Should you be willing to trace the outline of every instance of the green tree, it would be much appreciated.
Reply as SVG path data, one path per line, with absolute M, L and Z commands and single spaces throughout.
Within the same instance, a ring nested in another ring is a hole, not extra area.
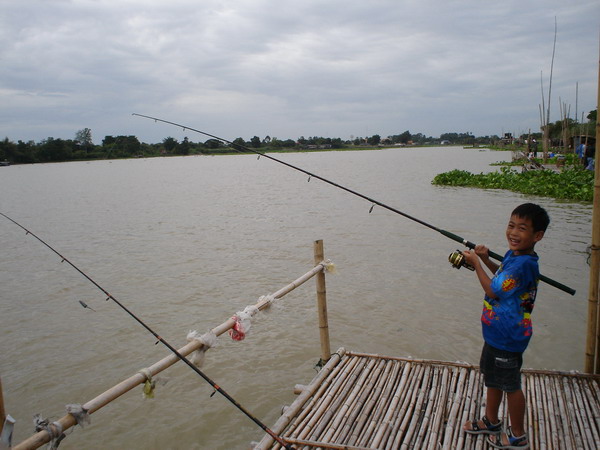
M 423 144 L 429 141 L 433 141 L 433 138 L 429 137 L 429 138 L 423 134 L 421 133 L 416 133 L 411 136 L 411 141 L 412 139 L 413 143 Z
M 440 135 L 440 140 L 445 140 L 449 141 L 453 144 L 460 145 L 473 144 L 474 140 L 474 136 L 469 132 L 463 133 L 445 133 Z
M 331 139 L 331 144 L 332 148 L 334 148 L 338 149 L 343 147 L 343 143 L 341 139 L 342 138 L 333 138 L 335 139 Z
M 452 143 L 459 143 L 458 141 L 459 137 L 457 133 L 444 133 L 440 135 L 440 140 L 443 141 L 448 141 Z
M 399 135 L 399 137 L 398 142 L 406 144 L 410 141 L 412 140 L 412 138 L 411 134 L 408 130 Z
M 92 132 L 90 128 L 85 128 L 78 131 L 75 136 L 75 141 L 80 145 L 82 149 L 88 152 L 93 149 Z
M 381 142 L 381 138 L 380 135 L 376 135 L 378 134 L 374 135 L 369 138 L 368 139 L 368 143 L 371 145 L 377 145 Z
M 50 137 L 41 142 L 37 149 L 37 159 L 44 162 L 62 161 L 66 161 L 71 158 L 73 151 L 74 141 L 66 141 L 62 139 L 55 139 Z
M 243 149 L 246 145 L 246 143 L 244 139 L 240 137 L 237 137 L 232 143 L 236 149 L 237 148 L 239 150 L 243 150 Z
M 183 141 L 176 147 L 176 153 L 180 155 L 188 155 L 190 154 L 192 145 L 189 140 L 188 137 L 184 137 Z
M 136 136 L 125 136 L 121 135 L 116 137 L 110 136 L 106 136 L 103 140 L 102 148 L 107 157 L 128 157 L 140 154 L 141 150 L 141 144 Z
M 107 135 L 102 141 L 102 146 L 104 147 L 108 147 L 108 146 L 116 143 L 116 139 L 115 137 L 111 135 Z
M 257 136 L 255 136 L 251 138 L 250 143 L 253 148 L 260 148 L 261 144 L 261 141 L 259 137 Z
M 7 138 L 0 142 L 0 161 L 6 160 L 12 163 L 34 163 L 36 160 L 34 153 L 36 149 L 35 143 L 32 140 L 26 143 L 20 140 L 16 144 Z
M 209 149 L 217 149 L 221 147 L 222 147 L 222 142 L 216 139 L 209 139 L 205 142 L 205 146 Z
M 163 145 L 165 149 L 168 153 L 173 153 L 177 147 L 178 146 L 178 142 L 175 138 L 171 137 L 166 137 L 168 138 L 163 139 Z
M 117 136 L 117 145 L 120 150 L 124 156 L 132 156 L 140 154 L 141 144 L 136 136 Z
M 283 147 L 283 141 L 282 141 L 275 137 L 273 137 L 270 142 L 269 145 L 271 148 L 279 148 Z
M 17 141 L 17 153 L 13 157 L 14 162 L 21 163 L 35 163 L 35 153 L 36 147 L 35 142 L 31 140 L 26 143 L 21 140 Z
M 16 152 L 16 144 L 8 139 L 8 137 L 7 137 L 2 141 L 0 141 L 0 161 L 9 160 L 9 155 L 11 156 L 15 154 Z

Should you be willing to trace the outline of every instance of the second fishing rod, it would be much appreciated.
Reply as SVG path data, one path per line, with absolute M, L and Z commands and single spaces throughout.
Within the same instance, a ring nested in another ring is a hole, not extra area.
M 4 213 L 0 212 L 0 216 L 5 218 L 23 230 L 61 258 L 61 262 L 65 262 L 79 273 L 97 288 L 106 296 L 106 301 L 111 300 L 126 313 L 157 339 L 156 344 L 161 343 L 181 361 L 189 367 L 214 388 L 215 392 L 218 392 L 276 441 L 285 449 L 294 450 L 293 446 L 285 441 L 246 409 L 221 387 L 210 378 L 198 367 L 185 357 L 179 351 L 163 338 L 152 328 L 128 308 L 70 260 L 41 238 L 27 228 Z M 92 309 L 83 301 L 78 302 L 85 308 Z
M 476 244 L 465 239 L 453 233 L 435 226 L 420 219 L 370 197 L 299 167 L 264 153 L 242 145 L 236 144 L 231 141 L 191 127 L 156 117 L 135 113 L 132 115 L 168 124 L 206 136 L 222 142 L 230 146 L 241 153 L 253 153 L 303 173 L 309 176 L 309 178 L 315 178 L 358 197 L 362 198 L 368 201 L 372 204 L 371 209 L 376 205 L 400 215 L 435 231 L 451 239 L 464 245 L 470 249 L 474 249 Z M 577 292 L 572 288 L 550 278 L 540 274 L 539 279 L 544 282 L 569 294 L 573 295 Z M 494 259 L 500 262 L 503 260 L 503 256 L 489 250 L 489 256 Z

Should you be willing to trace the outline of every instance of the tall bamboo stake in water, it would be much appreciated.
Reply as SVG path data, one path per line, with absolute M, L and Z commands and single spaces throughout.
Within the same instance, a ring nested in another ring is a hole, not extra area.
M 598 149 L 596 148 L 595 165 L 595 177 L 593 206 L 592 229 L 592 241 L 591 246 L 590 269 L 589 294 L 588 301 L 588 321 L 586 347 L 585 362 L 585 372 L 599 374 L 600 372 L 600 358 L 598 354 L 598 350 L 600 346 L 600 334 L 598 333 L 599 311 L 598 307 L 599 293 L 600 251 L 600 164 L 598 164 Z M 597 147 L 600 137 L 600 123 L 597 117 L 596 124 L 596 147 Z M 598 104 L 600 104 L 600 61 L 599 59 L 598 96 Z
M 544 152 L 544 163 L 546 163 L 548 158 L 549 142 L 550 139 L 549 134 L 550 114 L 551 96 L 552 89 L 553 67 L 554 63 L 556 46 L 557 30 L 557 20 L 555 15 L 555 22 L 554 37 L 552 57 L 549 82 L 548 101 L 546 116 L 546 125 L 544 129 L 544 139 L 545 143 Z

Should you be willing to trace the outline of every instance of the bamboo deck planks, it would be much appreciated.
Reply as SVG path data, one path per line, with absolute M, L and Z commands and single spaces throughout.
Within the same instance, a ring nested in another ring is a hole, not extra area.
M 335 364 L 327 376 L 320 379 L 318 385 L 310 384 L 311 396 L 298 399 L 291 407 L 298 411 L 282 428 L 281 436 L 297 448 L 378 449 L 455 449 L 489 449 L 485 437 L 468 435 L 461 430 L 465 421 L 481 417 L 485 408 L 485 389 L 478 367 L 467 364 L 388 357 L 350 352 L 339 349 Z M 527 403 L 526 424 L 533 449 L 596 449 L 600 440 L 600 376 L 562 372 L 523 370 L 523 382 Z M 279 448 L 266 435 L 255 449 Z M 500 409 L 506 422 L 507 408 L 504 400 Z

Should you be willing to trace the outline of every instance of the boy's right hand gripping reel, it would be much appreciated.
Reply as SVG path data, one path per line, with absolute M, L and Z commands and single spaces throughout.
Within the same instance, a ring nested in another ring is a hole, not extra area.
M 476 270 L 473 266 L 466 262 L 465 258 L 463 254 L 460 250 L 456 250 L 456 251 L 450 254 L 448 259 L 451 264 L 453 268 L 459 269 L 462 267 L 464 267 L 472 271 Z

